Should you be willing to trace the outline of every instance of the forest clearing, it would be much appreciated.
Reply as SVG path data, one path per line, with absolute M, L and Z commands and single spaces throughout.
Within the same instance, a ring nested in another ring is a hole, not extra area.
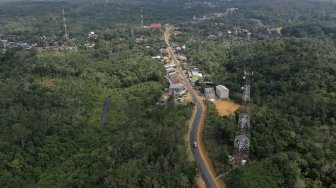
M 216 108 L 218 112 L 219 116 L 226 116 L 233 115 L 235 111 L 237 111 L 238 110 L 240 106 L 237 104 L 233 102 L 225 100 L 215 100 L 217 101 L 212 101 Z

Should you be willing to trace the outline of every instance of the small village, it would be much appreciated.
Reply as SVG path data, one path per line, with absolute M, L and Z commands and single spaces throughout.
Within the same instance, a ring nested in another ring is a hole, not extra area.
M 336 55 L 336 0 L 185 0 L 0 0 L 0 128 L 0 187 L 151 187 L 248 188 L 317 187 L 336 188 Z
M 254 21 L 257 25 L 253 28 L 247 28 L 243 26 L 239 25 L 232 25 L 221 22 L 214 22 L 213 24 L 221 30 L 223 30 L 216 33 L 210 34 L 206 37 L 209 39 L 215 39 L 228 37 L 232 37 L 236 40 L 239 41 L 255 39 L 260 40 L 264 40 L 268 39 L 272 37 L 276 37 L 281 35 L 282 27 L 270 28 L 265 26 L 261 20 L 253 18 L 248 19 L 252 25 Z M 226 16 L 226 17 L 230 16 L 234 16 L 239 10 L 238 8 L 226 8 L 224 12 L 219 12 L 203 15 L 197 16 L 193 16 L 192 21 L 191 19 L 191 24 L 199 24 L 210 20 L 214 20 L 218 18 Z
M 179 66 L 174 63 L 169 55 L 169 52 L 167 48 L 161 48 L 159 51 L 160 55 L 151 58 L 156 59 L 162 63 L 165 68 L 166 72 L 166 78 L 169 85 L 162 97 L 157 104 L 161 105 L 165 104 L 167 99 L 171 96 L 173 97 L 176 103 L 185 104 L 192 101 L 191 97 L 186 86 L 188 81 L 195 90 L 198 91 L 198 95 L 202 98 L 213 102 L 218 101 L 225 100 L 229 99 L 229 90 L 226 86 L 222 85 L 213 86 L 213 83 L 210 81 L 204 81 L 204 76 L 202 72 L 195 66 L 189 62 L 186 56 L 183 52 L 186 50 L 186 46 L 184 44 L 172 43 L 172 51 L 174 52 L 179 63 Z M 183 77 L 188 78 L 185 81 Z M 201 87 L 201 85 L 205 85 L 205 87 Z
M 64 44 L 64 39 L 56 36 L 49 37 L 45 36 L 39 37 L 37 36 L 33 37 L 42 42 L 38 43 L 28 43 L 30 42 L 16 40 L 16 36 L 3 36 L 1 37 L 0 38 L 0 47 L 7 49 L 15 48 L 16 49 L 36 49 L 37 51 L 54 50 L 60 51 L 77 50 L 77 46 L 72 44 L 77 39 L 71 39 L 69 40 L 69 44 Z

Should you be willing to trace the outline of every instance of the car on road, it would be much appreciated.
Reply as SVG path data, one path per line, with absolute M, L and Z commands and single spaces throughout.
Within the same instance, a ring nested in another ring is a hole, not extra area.
M 198 147 L 197 142 L 194 142 L 194 147 L 197 148 Z

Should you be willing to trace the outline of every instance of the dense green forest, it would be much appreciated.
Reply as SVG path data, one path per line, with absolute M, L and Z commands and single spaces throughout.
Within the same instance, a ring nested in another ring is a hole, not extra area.
M 212 103 L 207 103 L 208 111 L 204 136 L 204 140 L 218 174 L 226 174 L 223 178 L 229 187 L 336 187 L 335 147 L 336 143 L 335 125 L 336 109 L 336 81 L 335 8 L 335 2 L 305 1 L 237 1 L 227 2 L 228 6 L 240 8 L 236 12 L 224 17 L 184 26 L 182 36 L 176 36 L 175 41 L 185 42 L 189 48 L 187 54 L 191 63 L 197 66 L 207 75 L 206 79 L 217 84 L 223 84 L 229 88 L 231 100 L 240 103 L 242 99 L 243 71 L 245 67 L 253 70 L 254 75 L 252 81 L 252 98 L 250 162 L 246 165 L 238 168 L 229 162 L 228 156 L 233 154 L 233 143 L 236 132 L 238 113 L 234 116 L 226 117 L 219 117 Z M 252 34 L 252 38 L 248 40 L 242 36 L 224 33 L 235 26 L 249 29 Z M 266 28 L 283 27 L 281 35 L 269 35 L 270 39 L 262 40 L 255 37 L 258 33 L 268 34 Z M 255 23 L 251 18 L 260 20 L 264 26 Z M 217 34 L 224 31 L 223 37 Z
M 230 187 L 282 187 L 301 186 L 305 185 L 309 187 L 320 186 L 330 187 L 335 181 L 336 170 L 334 162 L 335 156 L 335 108 L 336 101 L 335 96 L 336 47 L 334 43 L 327 40 L 286 38 L 260 42 L 254 44 L 235 47 L 226 51 L 218 74 L 227 74 L 227 77 L 215 77 L 217 83 L 223 83 L 230 88 L 232 93 L 231 98 L 237 101 L 241 100 L 240 88 L 243 83 L 242 79 L 243 67 L 250 66 L 254 71 L 251 96 L 253 97 L 252 112 L 251 146 L 250 157 L 251 163 L 241 168 L 232 171 L 227 178 Z M 205 137 L 209 139 L 208 144 L 213 145 L 213 156 L 220 170 L 230 171 L 231 167 L 226 156 L 233 152 L 233 143 L 237 122 L 237 117 L 219 118 L 210 103 L 207 125 L 212 126 L 207 128 Z M 253 58 L 249 59 L 248 53 L 254 54 Z
M 172 101 L 165 106 L 159 106 L 155 105 L 164 88 L 162 69 L 157 62 L 134 53 L 132 50 L 111 53 L 111 58 L 96 57 L 97 49 L 91 52 L 86 51 L 62 53 L 52 52 L 37 53 L 33 51 L 24 51 L 9 50 L 1 56 L 0 118 L 2 131 L 1 136 L 0 162 L 1 170 L 1 187 L 44 187 L 48 186 L 59 187 L 79 186 L 92 187 L 144 187 L 169 186 L 176 187 L 180 185 L 194 186 L 195 165 L 186 160 L 186 149 L 183 138 L 187 128 L 185 123 L 190 114 L 191 106 L 176 106 Z M 105 96 L 111 96 L 111 107 L 105 127 L 100 127 L 100 119 L 102 111 L 102 106 Z M 125 111 L 125 105 L 129 105 L 129 110 Z
M 335 1 L 285 0 L 255 0 L 209 1 L 216 6 L 212 7 L 197 3 L 186 9 L 186 4 L 194 1 L 147 0 L 135 1 L 110 0 L 28 1 L 16 1 L 0 0 L 0 38 L 35 43 L 39 45 L 55 45 L 42 40 L 43 36 L 54 37 L 58 45 L 77 46 L 75 50 L 64 51 L 28 49 L 6 49 L 0 46 L 0 169 L 0 187 L 195 187 L 196 164 L 188 160 L 184 137 L 187 132 L 186 120 L 191 116 L 192 104 L 176 105 L 171 98 L 166 105 L 155 105 L 167 86 L 164 76 L 165 71 L 160 61 L 152 59 L 164 45 L 161 30 L 145 30 L 140 28 L 140 10 L 143 6 L 144 24 L 156 23 L 176 25 L 182 33 L 170 39 L 187 45 L 188 63 L 195 65 L 205 74 L 207 80 L 227 86 L 230 90 L 230 99 L 240 104 L 243 69 L 250 68 L 254 73 L 252 85 L 250 161 L 244 166 L 238 168 L 230 163 L 227 156 L 232 154 L 238 116 L 219 117 L 213 105 L 209 101 L 204 136 L 204 142 L 218 174 L 224 174 L 223 179 L 229 187 L 336 187 L 336 46 L 335 40 L 336 26 Z M 69 44 L 62 40 L 62 11 L 63 7 L 67 18 L 70 37 L 76 39 Z M 224 13 L 228 7 L 239 9 L 222 17 L 196 22 L 193 17 L 201 17 L 215 12 Z M 106 125 L 102 127 L 100 123 L 104 98 L 111 96 L 111 104 Z M 236 26 L 247 29 L 252 33 L 249 39 L 243 34 L 228 33 Z M 87 38 L 90 31 L 97 32 L 97 38 Z M 134 41 L 139 37 L 147 39 L 140 43 Z M 93 48 L 86 47 L 87 43 L 95 43 Z M 281 33 L 274 32 L 274 28 L 281 28 Z
M 70 36 L 77 37 L 81 35 L 86 34 L 90 31 L 95 30 L 105 31 L 107 29 L 118 27 L 129 26 L 133 28 L 140 25 L 140 21 L 141 7 L 143 7 L 143 17 L 145 26 L 151 23 L 177 23 L 186 21 L 192 19 L 193 15 L 205 14 L 214 10 L 201 6 L 194 9 L 184 9 L 184 1 L 177 0 L 171 1 L 159 1 L 143 0 L 139 1 L 133 0 L 124 1 L 116 0 L 111 0 L 107 1 L 103 0 L 94 1 L 78 0 L 69 0 L 67 1 L 52 1 L 48 2 L 34 1 L 25 1 L 18 3 L 3 2 L 0 8 L 0 23 L 2 27 L 0 29 L 0 34 L 7 34 L 24 35 L 26 39 L 28 36 L 43 35 L 50 36 L 62 34 L 62 9 L 64 8 L 67 19 Z
M 1 127 L 0 140 L 0 187 L 195 187 L 196 164 L 188 160 L 184 136 L 187 132 L 186 120 L 191 116 L 191 105 L 176 105 L 172 100 L 163 106 L 155 105 L 167 85 L 164 76 L 165 71 L 160 61 L 151 59 L 164 45 L 161 32 L 139 29 L 139 24 L 133 25 L 136 19 L 122 15 L 139 16 L 127 3 L 108 4 L 87 2 L 82 4 L 78 1 L 66 2 L 66 11 L 68 14 L 70 35 L 78 37 L 72 45 L 77 45 L 79 49 L 68 51 L 46 50 L 41 52 L 34 49 L 0 49 L 0 123 Z M 17 40 L 29 41 L 33 35 L 53 35 L 62 36 L 61 25 L 61 10 L 65 2 L 36 2 L 6 3 L 0 5 L 1 36 L 16 35 Z M 101 126 L 102 107 L 106 96 L 111 96 L 111 104 L 105 127 Z M 95 39 L 87 39 L 87 31 L 96 30 L 99 36 Z M 143 37 L 147 40 L 142 45 L 135 42 L 135 37 Z M 83 44 L 90 41 L 96 44 L 94 48 L 87 48 Z M 152 10 L 156 7 L 146 7 Z

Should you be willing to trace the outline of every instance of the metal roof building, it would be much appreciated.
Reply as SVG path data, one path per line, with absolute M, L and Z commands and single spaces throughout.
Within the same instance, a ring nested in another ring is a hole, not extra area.
M 150 25 L 149 28 L 154 29 L 156 29 L 161 28 L 161 24 L 160 23 L 156 24 L 155 25 L 154 23 Z
M 215 99 L 215 90 L 212 88 L 205 88 L 204 91 L 205 97 L 208 99 Z
M 228 99 L 229 97 L 229 89 L 222 85 L 218 85 L 217 87 L 216 85 L 216 95 L 221 99 Z

